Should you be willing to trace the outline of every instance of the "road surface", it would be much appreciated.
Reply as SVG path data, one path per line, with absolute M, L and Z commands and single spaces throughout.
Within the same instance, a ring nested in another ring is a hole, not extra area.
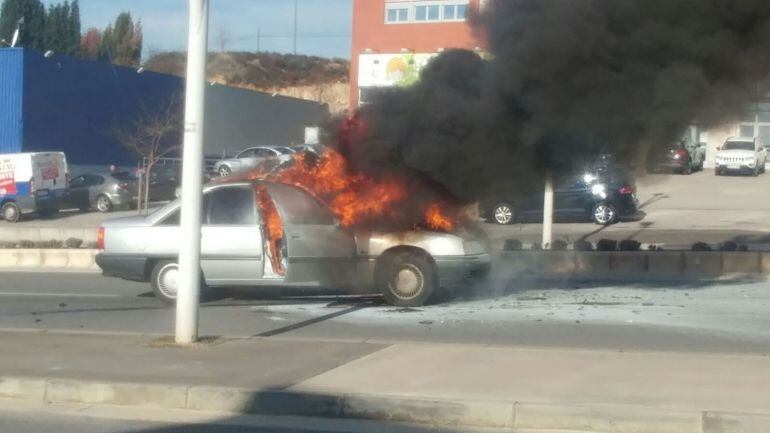
M 770 298 L 766 283 L 676 284 L 625 285 L 549 284 L 521 281 L 495 281 L 493 287 L 482 287 L 466 298 L 415 309 L 396 308 L 386 305 L 377 297 L 355 297 L 260 290 L 223 292 L 221 298 L 201 305 L 200 335 L 351 341 L 402 342 L 407 341 L 529 346 L 720 352 L 725 353 L 770 353 L 770 318 L 767 314 Z M 88 274 L 3 273 L 0 279 L 0 329 L 135 333 L 170 335 L 174 328 L 174 311 L 153 297 L 148 285 Z
M 439 428 L 363 421 L 261 416 L 243 416 L 183 411 L 109 407 L 95 407 L 72 405 L 40 405 L 0 399 L 0 431 L 6 433 L 216 433 L 413 433 L 501 432 L 495 429 Z

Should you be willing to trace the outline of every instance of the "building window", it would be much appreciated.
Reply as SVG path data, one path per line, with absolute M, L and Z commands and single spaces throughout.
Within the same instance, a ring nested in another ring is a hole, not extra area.
M 738 129 L 738 133 L 741 138 L 748 138 L 759 137 L 763 143 L 770 143 L 770 103 L 761 103 L 757 105 L 756 109 L 749 113 L 739 125 Z
M 386 12 L 386 23 L 395 23 L 408 22 L 409 18 L 409 8 L 398 5 L 388 5 Z
M 386 24 L 413 23 L 436 22 L 449 22 L 466 21 L 468 12 L 468 0 L 426 0 L 424 1 L 402 2 L 396 2 L 386 3 Z

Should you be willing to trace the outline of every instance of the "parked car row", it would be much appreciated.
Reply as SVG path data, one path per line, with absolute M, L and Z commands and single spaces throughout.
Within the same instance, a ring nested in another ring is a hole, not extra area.
M 685 136 L 681 140 L 666 147 L 656 147 L 651 149 L 647 156 L 647 168 L 648 172 L 672 171 L 677 173 L 689 175 L 695 171 L 703 170 L 706 156 L 706 148 L 704 144 L 694 142 L 689 136 Z
M 307 152 L 318 153 L 322 152 L 323 145 L 304 144 L 296 146 L 259 146 L 248 148 L 238 153 L 232 158 L 228 158 L 217 161 L 214 165 L 214 172 L 221 177 L 229 176 L 235 173 L 255 168 L 268 161 L 275 161 L 281 163 L 289 161 L 296 152 Z

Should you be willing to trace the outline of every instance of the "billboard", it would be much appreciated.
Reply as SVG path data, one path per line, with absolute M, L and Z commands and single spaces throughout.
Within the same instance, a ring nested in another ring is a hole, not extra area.
M 359 56 L 359 72 L 358 83 L 360 87 L 374 87 L 407 86 L 414 84 L 419 78 L 420 71 L 428 64 L 431 59 L 438 55 L 437 53 L 407 53 L 405 54 L 363 54 Z

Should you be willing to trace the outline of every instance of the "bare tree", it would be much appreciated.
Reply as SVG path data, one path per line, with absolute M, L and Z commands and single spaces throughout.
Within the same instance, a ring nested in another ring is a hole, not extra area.
M 161 159 L 175 152 L 180 148 L 182 129 L 182 117 L 180 107 L 181 103 L 178 95 L 174 95 L 156 106 L 142 105 L 134 121 L 116 129 L 116 134 L 121 143 L 129 149 L 137 153 L 143 160 L 143 171 L 138 188 L 139 194 L 138 208 L 142 211 L 147 212 L 149 197 L 149 176 L 154 166 Z
M 225 53 L 228 45 L 231 39 L 230 32 L 226 26 L 220 24 L 218 33 L 217 38 L 221 53 Z

